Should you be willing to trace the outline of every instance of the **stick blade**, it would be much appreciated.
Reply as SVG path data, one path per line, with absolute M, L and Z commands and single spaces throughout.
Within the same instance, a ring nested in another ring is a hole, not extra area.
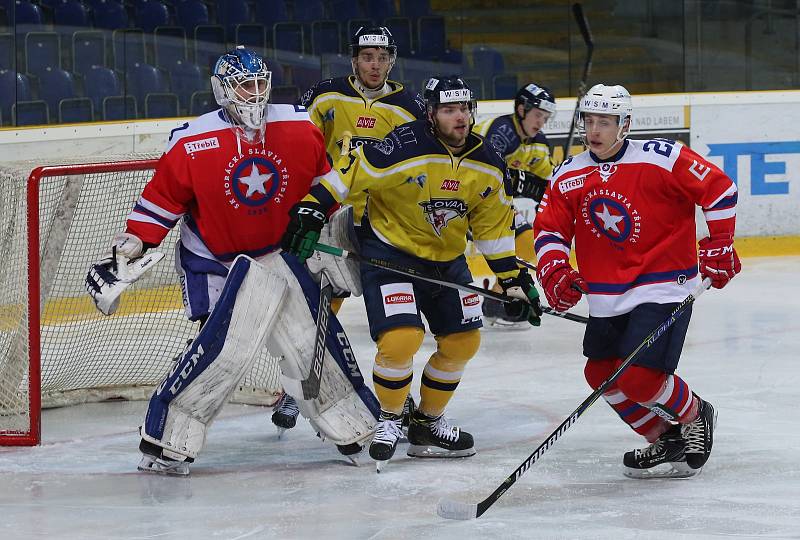
M 477 518 L 478 506 L 477 504 L 466 503 L 445 499 L 440 499 L 437 505 L 437 514 L 443 518 L 457 520 L 468 520 Z

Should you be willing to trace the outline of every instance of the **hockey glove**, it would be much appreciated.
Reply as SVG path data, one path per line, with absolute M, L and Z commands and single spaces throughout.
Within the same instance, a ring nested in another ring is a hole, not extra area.
M 145 246 L 140 238 L 132 234 L 124 232 L 115 234 L 112 240 L 112 248 L 116 248 L 116 253 L 130 259 L 141 257 L 145 250 Z
M 514 184 L 511 196 L 530 198 L 539 203 L 542 199 L 546 189 L 547 184 L 547 180 L 536 175 L 523 170 L 519 170 L 511 169 L 511 175 L 517 177 Z
M 290 220 L 281 241 L 281 247 L 285 251 L 293 254 L 303 261 L 309 258 L 313 253 L 326 219 L 326 215 L 319 203 L 308 201 L 301 201 L 293 206 L 289 212 Z
M 543 289 L 548 302 L 556 311 L 563 312 L 575 306 L 581 298 L 582 292 L 588 291 L 588 285 L 579 273 L 572 268 L 567 257 L 563 252 L 555 251 L 550 251 L 538 259 L 537 277 Z
M 498 279 L 498 282 L 506 294 L 517 299 L 504 305 L 506 312 L 510 319 L 519 320 L 527 319 L 530 324 L 534 326 L 540 326 L 542 311 L 539 295 L 534 282 L 526 269 L 520 269 L 518 276 L 512 278 Z
M 699 265 L 701 276 L 712 280 L 712 287 L 719 289 L 723 288 L 735 275 L 741 271 L 741 264 L 738 255 L 733 246 L 733 235 L 722 235 L 715 237 L 707 237 L 699 241 Z
M 115 246 L 112 250 L 112 255 L 104 258 L 92 265 L 87 274 L 85 281 L 86 290 L 93 300 L 98 310 L 107 315 L 113 314 L 118 307 L 121 294 L 133 283 L 149 270 L 165 256 L 162 252 L 152 251 L 141 257 L 132 259 L 120 255 Z

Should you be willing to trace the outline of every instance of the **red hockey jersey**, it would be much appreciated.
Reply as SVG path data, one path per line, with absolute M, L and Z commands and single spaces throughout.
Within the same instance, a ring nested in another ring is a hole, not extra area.
M 539 258 L 553 249 L 568 255 L 574 238 L 578 271 L 588 283 L 589 314 L 599 317 L 608 317 L 627 313 L 640 303 L 659 303 L 680 302 L 699 284 L 695 215 L 695 205 L 702 206 L 711 234 L 734 233 L 737 187 L 720 169 L 684 145 L 665 139 L 646 141 L 628 140 L 613 158 L 601 162 L 589 150 L 569 159 L 554 171 L 534 222 L 535 248 Z
M 148 183 L 128 218 L 126 231 L 151 244 L 159 244 L 181 218 L 181 242 L 187 249 L 200 256 L 228 263 L 241 253 L 256 257 L 277 249 L 288 222 L 288 209 L 307 194 L 312 184 L 327 174 L 334 174 L 326 157 L 323 136 L 302 107 L 269 104 L 263 143 L 251 144 L 237 136 L 221 110 L 208 113 L 173 130 L 165 153 L 160 159 L 153 177 Z

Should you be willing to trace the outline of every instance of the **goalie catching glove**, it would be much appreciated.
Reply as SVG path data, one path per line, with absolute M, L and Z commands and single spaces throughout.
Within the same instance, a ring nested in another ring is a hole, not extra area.
M 526 269 L 520 269 L 518 276 L 512 278 L 498 279 L 498 282 L 506 294 L 515 298 L 515 300 L 504 305 L 507 314 L 516 320 L 520 320 L 527 319 L 530 324 L 534 326 L 540 326 L 542 311 L 539 295 L 533 280 Z
M 112 315 L 118 307 L 120 297 L 123 291 L 164 258 L 164 254 L 160 252 L 151 252 L 142 257 L 143 247 L 142 241 L 136 236 L 126 233 L 119 233 L 113 238 L 111 254 L 91 266 L 87 274 L 85 282 L 86 289 L 99 311 L 106 315 Z
M 312 255 L 319 240 L 321 231 L 326 219 L 326 215 L 319 203 L 308 201 L 301 201 L 293 206 L 289 212 L 290 220 L 281 241 L 281 248 L 285 251 L 294 255 L 303 262 Z

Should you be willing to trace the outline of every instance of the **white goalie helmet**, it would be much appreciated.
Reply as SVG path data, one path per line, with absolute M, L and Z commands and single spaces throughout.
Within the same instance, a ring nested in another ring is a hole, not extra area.
M 271 73 L 259 55 L 243 46 L 237 46 L 234 50 L 221 56 L 215 64 L 211 78 L 213 92 L 217 103 L 227 111 L 232 121 L 252 134 L 262 134 L 266 120 L 266 111 L 271 89 Z
M 585 129 L 584 114 L 594 114 L 613 115 L 618 117 L 618 127 L 617 140 L 623 140 L 630 132 L 631 122 L 626 123 L 626 120 L 632 120 L 632 98 L 626 88 L 620 85 L 612 85 L 596 84 L 589 89 L 585 95 L 581 98 L 578 110 L 578 120 L 577 124 L 585 143 Z

